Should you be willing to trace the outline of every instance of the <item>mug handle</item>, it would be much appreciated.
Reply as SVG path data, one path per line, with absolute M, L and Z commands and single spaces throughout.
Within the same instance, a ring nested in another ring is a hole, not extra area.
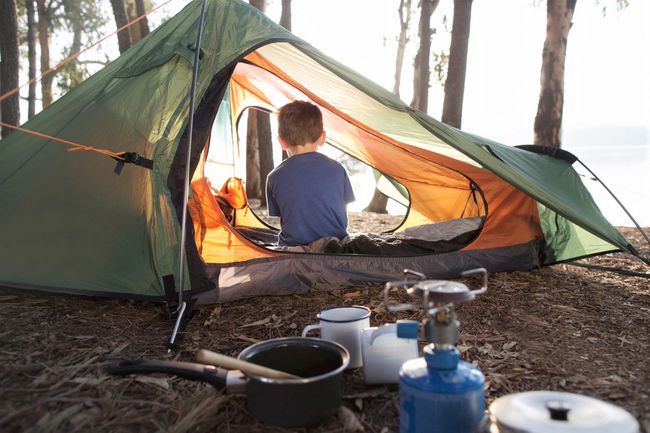
M 302 332 L 302 337 L 306 337 L 306 336 L 310 331 L 318 329 L 321 329 L 321 325 L 319 324 L 313 324 L 305 327 Z

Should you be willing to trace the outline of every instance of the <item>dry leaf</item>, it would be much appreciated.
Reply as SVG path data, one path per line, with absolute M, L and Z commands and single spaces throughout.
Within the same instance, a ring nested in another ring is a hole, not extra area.
M 342 422 L 343 426 L 345 432 L 354 432 L 358 431 L 361 432 L 365 431 L 364 427 L 361 423 L 357 417 L 351 410 L 344 406 L 340 406 L 338 411 L 338 415 Z

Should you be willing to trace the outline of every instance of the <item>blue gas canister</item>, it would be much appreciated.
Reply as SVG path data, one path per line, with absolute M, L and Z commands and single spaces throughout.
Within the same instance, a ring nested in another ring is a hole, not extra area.
M 400 373 L 400 433 L 411 433 L 435 432 L 444 433 L 474 433 L 484 414 L 485 407 L 484 388 L 484 377 L 481 371 L 471 363 L 459 359 L 459 352 L 454 348 L 439 351 L 427 345 L 424 351 L 424 357 L 408 361 L 403 364 Z
M 404 287 L 409 294 L 421 300 L 426 316 L 422 323 L 411 321 L 397 321 L 397 336 L 412 339 L 414 335 L 423 334 L 423 340 L 430 342 L 423 350 L 423 357 L 407 361 L 402 366 L 399 374 L 400 392 L 400 433 L 476 433 L 485 411 L 484 376 L 478 367 L 469 362 L 461 360 L 459 352 L 454 346 L 460 335 L 460 324 L 454 312 L 454 304 L 470 301 L 487 290 L 487 271 L 481 268 L 468 271 L 462 275 L 467 275 L 480 272 L 484 274 L 484 285 L 478 290 L 471 291 L 464 285 L 456 282 L 435 280 L 422 280 L 416 283 L 406 281 L 387 283 L 386 295 L 394 287 Z M 388 306 L 389 310 L 396 311 L 407 308 L 407 304 Z

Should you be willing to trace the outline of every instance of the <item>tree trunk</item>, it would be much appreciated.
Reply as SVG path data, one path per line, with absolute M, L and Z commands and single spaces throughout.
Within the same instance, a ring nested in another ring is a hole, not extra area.
M 266 0 L 249 0 L 249 2 L 251 5 L 259 10 L 264 13 L 265 12 L 267 3 Z
M 54 77 L 54 73 L 48 73 L 50 66 L 49 37 L 49 30 L 50 14 L 48 9 L 45 5 L 45 0 L 37 0 L 38 25 L 40 53 L 41 88 L 42 108 L 45 108 L 52 103 L 52 82 Z
M 282 8 L 280 20 L 279 24 L 287 30 L 291 31 L 291 0 L 282 0 Z
M 282 8 L 280 20 L 279 24 L 287 30 L 291 31 L 291 23 L 292 19 L 291 8 L 291 0 L 282 0 Z M 282 154 L 281 158 L 283 161 L 287 159 L 288 155 L 286 151 L 282 149 Z
M 432 30 L 430 27 L 430 19 L 440 0 L 420 0 L 420 8 L 419 31 L 418 31 L 420 43 L 414 62 L 414 89 L 412 101 L 410 105 L 414 108 L 424 112 L 428 111 L 428 96 L 430 73 L 430 55 Z
M 28 87 L 28 119 L 31 119 L 35 114 L 36 90 L 36 81 L 34 80 L 36 76 L 36 30 L 35 9 L 34 0 L 25 0 L 26 4 L 27 24 L 28 59 L 28 76 L 30 83 Z
M 260 198 L 262 206 L 266 206 L 265 187 L 266 177 L 273 168 L 273 154 L 270 119 L 269 113 L 251 108 L 248 113 L 247 154 L 247 194 L 253 198 Z M 259 10 L 264 12 L 266 8 L 266 0 L 250 0 L 250 4 Z M 286 4 L 283 0 L 283 9 Z
M 400 32 L 398 40 L 398 45 L 396 57 L 396 64 L 393 94 L 399 97 L 400 93 L 401 77 L 403 66 L 404 55 L 406 46 L 409 40 L 408 35 L 408 29 L 410 24 L 411 8 L 411 0 L 400 0 L 400 5 L 398 10 L 400 21 Z
M 273 151 L 270 114 L 264 111 L 257 111 L 257 130 L 259 150 L 258 151 L 259 160 L 260 194 L 261 205 L 266 206 L 266 200 L 265 187 L 267 176 L 274 169 L 273 156 Z
M 540 93 L 537 112 L 534 124 L 534 143 L 548 146 L 561 147 L 561 130 L 563 111 L 564 85 L 564 75 L 567 40 L 573 14 L 577 0 L 547 0 L 547 19 L 546 38 L 543 50 Z
M 400 32 L 398 40 L 398 45 L 396 57 L 396 66 L 393 93 L 399 97 L 399 90 L 401 82 L 401 75 L 406 44 L 408 43 L 408 30 L 410 22 L 411 8 L 411 0 L 400 0 L 400 4 L 398 10 L 400 22 Z M 372 199 L 363 211 L 387 214 L 387 209 L 388 197 L 377 188 L 375 188 Z
M 257 126 L 257 119 L 258 109 L 252 108 L 247 110 L 248 112 L 246 143 L 246 193 L 248 198 L 261 199 L 263 194 L 262 185 L 262 180 L 260 174 L 259 141 Z
M 463 102 L 466 73 L 468 46 L 470 30 L 472 0 L 454 0 L 454 7 L 453 24 L 449 58 L 448 71 L 445 86 L 445 93 L 443 105 L 442 121 L 447 124 L 457 128 L 461 128 Z
M 0 9 L 0 55 L 2 60 L 0 64 L 0 96 L 17 88 L 18 87 L 19 67 L 18 35 L 17 24 L 17 12 L 15 0 L 2 0 L 2 6 Z M 19 104 L 20 95 L 18 91 L 1 102 L 2 122 L 16 126 L 20 123 Z M 6 137 L 13 129 L 2 126 L 2 137 Z
M 148 35 L 150 31 L 147 18 L 146 16 L 140 20 L 138 24 L 140 36 L 141 39 Z M 137 17 L 144 16 L 147 12 L 144 4 L 144 0 L 135 0 Z
M 136 24 L 129 27 L 129 32 L 132 46 L 135 44 L 149 33 L 148 21 L 146 17 L 144 17 Z M 144 2 L 143 0 L 126 0 L 126 8 L 127 18 L 129 22 L 134 20 L 142 16 L 146 13 Z
M 111 0 L 111 3 L 116 24 L 117 29 L 121 28 L 128 23 L 126 11 L 123 0 Z M 131 41 L 130 32 L 127 27 L 118 33 L 118 44 L 121 55 L 131 47 Z

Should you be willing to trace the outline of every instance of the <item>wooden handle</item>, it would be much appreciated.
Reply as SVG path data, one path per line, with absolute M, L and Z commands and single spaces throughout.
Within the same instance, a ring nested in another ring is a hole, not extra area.
M 203 363 L 222 367 L 228 369 L 232 369 L 239 370 L 245 373 L 249 373 L 265 377 L 279 379 L 300 379 L 300 377 L 292 374 L 273 369 L 221 354 L 204 349 L 198 351 L 196 356 L 199 361 Z

